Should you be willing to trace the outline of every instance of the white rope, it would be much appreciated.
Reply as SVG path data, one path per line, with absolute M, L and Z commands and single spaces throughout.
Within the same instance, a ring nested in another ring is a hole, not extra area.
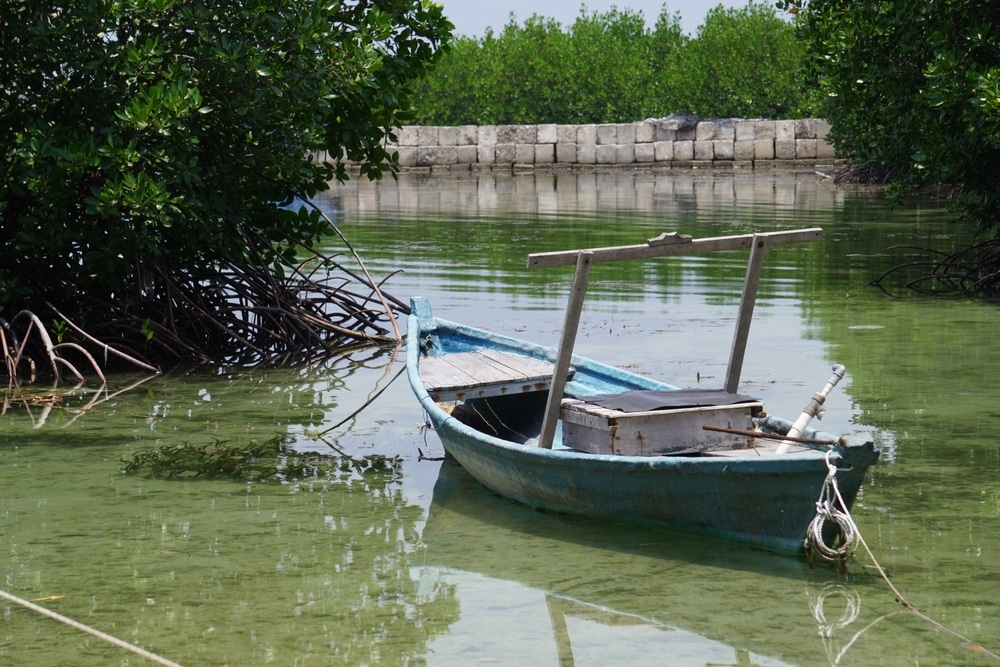
M 152 653 L 142 648 L 74 620 L 4 591 L 0 589 L 0 597 L 82 631 L 104 640 L 121 648 L 128 650 L 149 660 L 168 667 L 182 667 L 179 664 Z
M 808 528 L 804 542 L 807 551 L 819 553 L 827 561 L 845 561 L 853 554 L 857 547 L 858 529 L 843 503 L 836 480 L 837 467 L 832 461 L 833 449 L 826 452 L 826 461 L 828 472 L 816 505 L 816 514 Z M 840 536 L 839 545 L 829 546 L 823 538 L 823 528 L 828 522 L 837 526 Z
M 817 514 L 809 526 L 804 543 L 807 550 L 815 550 L 828 560 L 838 560 L 845 561 L 856 549 L 856 543 L 860 543 L 880 575 L 901 605 L 911 612 L 938 628 L 954 636 L 962 641 L 964 647 L 1000 662 L 1000 656 L 962 634 L 949 628 L 920 610 L 906 599 L 890 580 L 888 575 L 879 563 L 854 522 L 840 493 L 836 478 L 836 465 L 831 461 L 833 450 L 829 450 L 826 455 L 828 474 L 823 486 L 817 506 Z M 823 539 L 822 532 L 823 524 L 828 521 L 835 523 L 841 532 L 842 542 L 839 547 L 829 547 Z

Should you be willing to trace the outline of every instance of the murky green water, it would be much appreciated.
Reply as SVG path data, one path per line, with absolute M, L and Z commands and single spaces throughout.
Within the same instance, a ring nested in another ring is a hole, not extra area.
M 754 664 L 758 665 L 995 665 L 988 654 L 902 609 L 861 554 L 843 572 L 716 543 L 535 512 L 491 495 L 450 464 L 420 458 L 441 456 L 440 442 L 419 428 L 423 418 L 390 350 L 310 369 L 219 373 L 202 370 L 156 377 L 114 396 L 141 377 L 116 378 L 109 392 L 83 393 L 54 408 L 9 404 L 0 425 L 0 555 L 3 589 L 185 665 Z M 823 244 L 770 249 L 743 374 L 746 389 L 766 399 L 770 413 L 795 416 L 840 362 L 849 375 L 828 401 L 825 429 L 878 442 L 884 453 L 854 511 L 863 535 L 901 593 L 935 620 L 997 653 L 1000 647 L 1000 456 L 996 438 L 1000 310 L 993 304 L 887 297 L 866 283 L 909 255 L 886 247 L 914 243 L 948 250 L 968 238 L 933 199 L 889 212 L 876 194 L 839 190 L 816 174 L 404 176 L 398 182 L 348 184 L 323 200 L 377 276 L 404 269 L 386 283 L 395 296 L 429 295 L 439 315 L 545 343 L 556 343 L 571 275 L 560 269 L 526 272 L 527 252 L 639 242 L 673 229 L 699 236 L 821 225 L 827 232 Z M 577 351 L 679 384 L 716 387 L 724 374 L 746 258 L 739 253 L 594 268 Z M 360 462 L 375 455 L 403 458 L 395 471 L 359 474 L 351 468 L 291 481 L 165 480 L 122 474 L 122 460 L 145 448 L 189 443 L 203 447 L 264 441 L 282 433 L 298 452 L 335 452 Z M 5 601 L 0 626 L 0 665 L 150 664 L 141 658 Z M 350 415 L 385 386 L 385 393 L 355 418 Z

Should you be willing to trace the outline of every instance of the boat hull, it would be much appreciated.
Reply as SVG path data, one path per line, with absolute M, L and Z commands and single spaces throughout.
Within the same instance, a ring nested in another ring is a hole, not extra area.
M 583 453 L 561 447 L 560 441 L 550 450 L 489 435 L 463 422 L 429 396 L 419 375 L 420 343 L 433 337 L 438 353 L 448 353 L 450 336 L 461 334 L 457 349 L 475 345 L 476 330 L 431 317 L 427 306 L 415 301 L 409 323 L 408 362 L 410 383 L 447 452 L 484 486 L 503 496 L 536 508 L 622 522 L 660 526 L 714 536 L 782 553 L 799 553 L 828 473 L 827 454 L 823 451 L 761 456 L 750 449 L 750 455 L 704 456 L 624 456 Z M 853 447 L 835 446 L 829 458 L 838 468 L 837 483 L 848 508 L 853 503 L 869 467 L 878 459 L 878 451 L 870 444 Z M 570 385 L 583 392 L 593 375 L 596 394 L 617 383 L 620 391 L 635 388 L 671 388 L 666 385 L 574 356 L 575 375 Z M 520 352 L 546 358 L 551 351 L 482 331 L 480 344 L 516 346 Z M 807 436 L 824 435 L 811 430 Z
M 660 525 L 685 531 L 702 533 L 784 553 L 801 552 L 806 531 L 815 514 L 815 503 L 828 473 L 824 455 L 793 455 L 775 461 L 775 457 L 733 458 L 685 457 L 615 457 L 545 450 L 525 445 L 493 443 L 457 420 L 449 419 L 434 424 L 445 450 L 480 483 L 498 494 L 536 508 L 631 523 Z M 837 482 L 847 504 L 852 504 L 873 456 L 867 448 L 848 450 L 855 462 L 839 457 Z

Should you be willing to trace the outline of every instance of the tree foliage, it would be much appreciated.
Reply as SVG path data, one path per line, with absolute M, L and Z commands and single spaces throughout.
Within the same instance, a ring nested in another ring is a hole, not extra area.
M 459 37 L 437 67 L 427 73 L 414 99 L 417 122 L 430 125 L 626 122 L 683 111 L 705 116 L 784 118 L 801 112 L 806 96 L 797 78 L 803 53 L 792 26 L 777 15 L 772 7 L 752 2 L 744 8 L 712 8 L 695 37 L 686 36 L 680 28 L 679 17 L 662 10 L 650 30 L 641 12 L 615 9 L 605 12 L 582 13 L 566 30 L 558 22 L 535 15 L 520 25 L 512 19 L 498 36 L 489 30 L 483 38 Z
M 809 64 L 823 104 L 820 113 L 832 123 L 830 138 L 841 153 L 850 157 L 855 170 L 877 174 L 890 182 L 889 195 L 894 202 L 921 186 L 941 182 L 959 185 L 958 208 L 983 229 L 997 228 L 1000 221 L 1000 5 L 990 0 L 944 0 L 940 2 L 863 2 L 848 0 L 811 0 L 800 8 L 798 2 L 783 0 L 780 6 L 798 12 L 799 29 L 809 48 Z
M 234 308 L 234 286 L 250 275 L 264 292 L 280 291 L 280 279 L 296 265 L 299 250 L 330 231 L 320 213 L 297 205 L 347 173 L 341 163 L 313 160 L 316 150 L 365 162 L 361 172 L 375 178 L 393 165 L 383 145 L 394 138 L 391 129 L 405 122 L 409 86 L 436 58 L 452 26 L 429 0 L 349 0 L 321 3 L 308 0 L 109 0 L 101 2 L 9 0 L 0 7 L 0 315 L 49 301 L 74 318 L 111 326 L 111 337 L 130 338 L 144 320 L 204 355 L 244 345 L 246 339 L 227 335 L 230 317 L 251 319 L 263 312 L 261 293 Z M 185 331 L 185 326 L 209 314 L 214 321 Z
M 687 42 L 677 54 L 677 61 L 670 69 L 672 98 L 663 98 L 662 103 L 668 106 L 673 99 L 684 110 L 703 116 L 730 118 L 791 118 L 809 115 L 805 106 L 808 99 L 800 77 L 801 63 L 805 50 L 789 23 L 777 15 L 773 7 L 752 2 L 741 8 L 729 8 L 719 5 L 709 11 L 695 38 Z

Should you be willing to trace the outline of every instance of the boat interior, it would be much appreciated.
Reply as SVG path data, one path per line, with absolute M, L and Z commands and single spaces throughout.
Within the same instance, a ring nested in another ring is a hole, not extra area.
M 722 456 L 773 455 L 783 440 L 783 432 L 767 419 L 761 402 L 753 399 L 728 405 L 690 406 L 628 412 L 612 409 L 572 396 L 563 399 L 561 414 L 562 437 L 557 437 L 553 448 L 594 454 L 628 456 Z M 453 417 L 475 430 L 511 442 L 528 445 L 536 444 L 544 417 L 547 390 L 469 399 L 441 404 Z M 815 441 L 795 444 L 788 453 L 801 452 L 828 446 L 833 442 Z M 665 392 L 643 392 L 657 395 Z

